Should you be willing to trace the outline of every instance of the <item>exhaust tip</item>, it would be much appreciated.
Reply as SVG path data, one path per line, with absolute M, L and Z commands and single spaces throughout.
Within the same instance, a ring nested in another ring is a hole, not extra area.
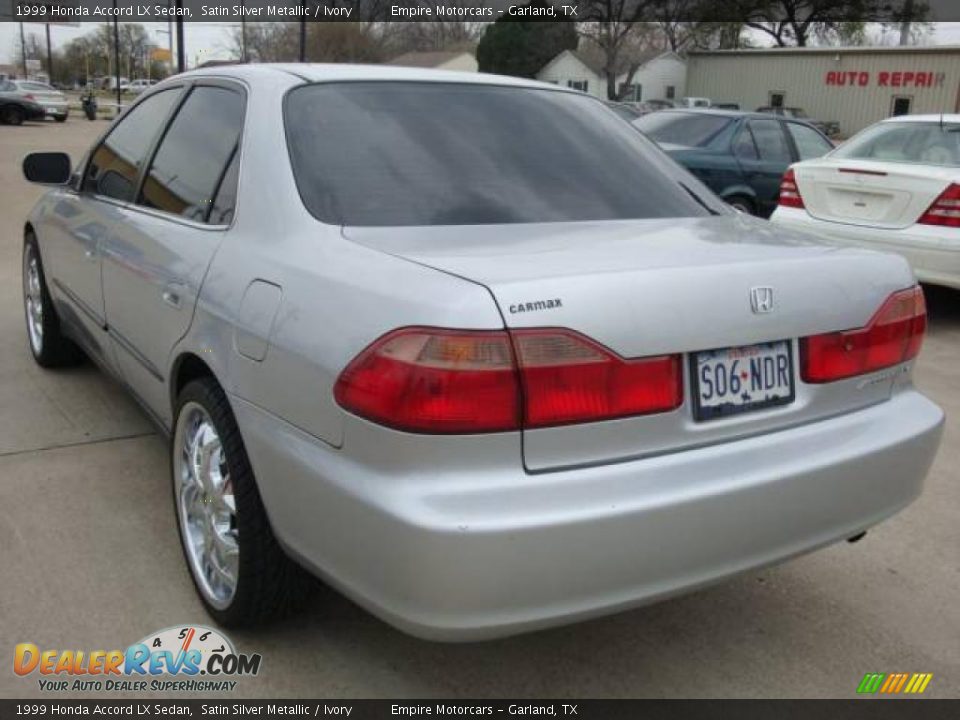
M 867 533 L 867 531 L 864 531 L 852 536 L 847 539 L 847 542 L 852 544 L 857 542 L 861 540 Z

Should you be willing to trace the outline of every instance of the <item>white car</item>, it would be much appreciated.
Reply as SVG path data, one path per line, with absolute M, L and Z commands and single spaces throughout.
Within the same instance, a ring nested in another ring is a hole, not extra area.
M 121 86 L 121 91 L 125 93 L 137 94 L 138 95 L 151 87 L 157 82 L 153 80 L 141 79 L 137 79 Z
M 822 158 L 800 162 L 790 167 L 782 180 L 778 207 L 771 218 L 771 222 L 817 233 L 819 237 L 841 245 L 851 245 L 899 253 L 910 262 L 919 280 L 960 289 L 960 114 L 924 115 L 891 118 L 874 124 Z

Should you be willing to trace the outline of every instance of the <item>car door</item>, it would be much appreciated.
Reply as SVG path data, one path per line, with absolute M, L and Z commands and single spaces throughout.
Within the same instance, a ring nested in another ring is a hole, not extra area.
M 754 158 L 744 154 L 736 156 L 746 180 L 754 191 L 758 206 L 758 214 L 765 217 L 771 213 L 776 205 L 779 194 L 779 185 L 785 170 L 795 160 L 780 119 L 752 118 L 745 122 L 754 142 L 758 156 Z
M 161 420 L 167 420 L 170 410 L 166 379 L 171 349 L 188 330 L 199 289 L 210 262 L 232 218 L 232 208 L 225 208 L 225 198 L 235 194 L 239 163 L 239 147 L 245 107 L 245 91 L 237 84 L 215 81 L 199 81 L 192 84 L 152 152 L 148 166 L 140 177 L 135 202 L 119 210 L 122 217 L 104 250 L 103 277 L 106 316 L 120 371 L 130 386 Z
M 180 93 L 180 89 L 170 89 L 159 93 L 132 107 L 94 148 L 80 174 L 70 185 L 55 192 L 42 229 L 41 245 L 51 291 L 68 318 L 84 335 L 89 350 L 101 355 L 101 359 L 110 362 L 112 358 L 105 350 L 101 337 L 106 324 L 101 277 L 101 245 L 108 239 L 120 217 L 120 208 L 132 199 L 137 177 L 149 150 Z

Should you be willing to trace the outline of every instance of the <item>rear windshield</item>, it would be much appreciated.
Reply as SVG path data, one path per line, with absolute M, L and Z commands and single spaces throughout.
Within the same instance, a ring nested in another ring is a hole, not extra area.
M 922 164 L 952 167 L 960 167 L 960 123 L 886 122 L 871 126 L 832 152 L 832 157 Z
M 733 122 L 732 118 L 698 113 L 662 111 L 644 116 L 632 123 L 657 143 L 673 144 L 691 147 L 700 147 L 708 145 L 715 137 Z
M 639 133 L 595 99 L 562 91 L 466 84 L 403 82 L 355 82 L 308 85 L 292 90 L 285 103 L 285 120 L 291 161 L 300 195 L 311 214 L 326 223 L 361 226 L 462 225 L 703 216 L 708 213 L 680 183 L 690 179 Z

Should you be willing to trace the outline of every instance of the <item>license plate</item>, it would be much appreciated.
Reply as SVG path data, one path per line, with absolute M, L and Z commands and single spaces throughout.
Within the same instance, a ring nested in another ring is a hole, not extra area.
M 695 419 L 700 421 L 791 403 L 795 397 L 791 341 L 785 340 L 741 347 L 717 349 L 694 353 L 691 360 L 691 369 Z

